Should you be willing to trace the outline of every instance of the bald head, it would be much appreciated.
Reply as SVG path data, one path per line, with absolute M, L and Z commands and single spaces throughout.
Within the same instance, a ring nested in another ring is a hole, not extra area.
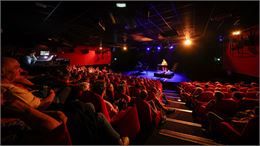
M 10 81 L 12 81 L 19 77 L 20 77 L 20 72 L 23 70 L 21 70 L 19 62 L 15 59 L 10 57 L 3 57 L 1 60 L 1 75 L 2 79 L 6 79 Z

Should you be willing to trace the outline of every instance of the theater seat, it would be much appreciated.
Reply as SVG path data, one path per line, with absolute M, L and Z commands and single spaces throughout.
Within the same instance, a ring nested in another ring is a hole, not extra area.
M 229 144 L 250 144 L 259 145 L 259 121 L 258 117 L 252 118 L 254 119 L 249 120 L 242 132 L 239 132 L 234 126 L 227 122 L 224 122 L 224 121 L 220 123 L 219 130 L 221 134 L 223 139 Z
M 219 112 L 224 114 L 228 116 L 232 116 L 234 113 L 238 111 L 239 107 L 239 103 L 237 102 L 232 98 L 224 98 L 226 99 L 222 99 L 219 104 L 218 104 L 216 108 L 218 109 L 215 109 L 219 111 Z
M 1 137 L 1 144 L 10 144 L 15 145 L 13 144 L 24 145 L 72 145 L 72 143 L 69 132 L 67 128 L 66 124 L 63 123 L 51 131 L 47 133 L 43 134 L 39 134 L 39 132 L 32 131 L 28 132 L 26 132 L 26 125 L 25 125 L 21 123 L 25 123 L 19 119 L 11 118 L 1 118 L 1 128 L 2 132 Z M 20 140 L 17 141 L 17 138 L 11 136 L 19 136 L 20 133 L 22 137 L 22 139 L 20 136 Z
M 141 131 L 148 131 L 153 128 L 153 120 L 152 113 L 150 105 L 147 101 L 139 99 L 138 97 L 136 100 L 136 105 L 138 113 L 139 120 L 141 129 Z
M 111 121 L 108 110 L 107 110 L 105 102 L 103 98 L 99 95 L 90 91 L 86 91 L 82 93 L 81 96 L 78 97 L 79 100 L 83 102 L 89 102 L 93 104 L 95 108 L 96 112 L 100 112 L 103 113 L 106 118 L 109 122 Z
M 136 106 L 132 106 L 134 107 L 129 107 L 126 109 L 121 111 L 115 116 L 111 119 L 111 124 L 120 135 L 122 137 L 127 136 L 131 139 L 129 140 L 133 140 L 139 132 L 140 130 L 140 126 L 137 109 Z
M 249 91 L 251 92 L 246 92 L 246 97 L 250 98 L 259 99 L 258 95 L 257 97 L 258 93 L 257 91 Z
M 240 109 L 244 110 L 247 109 L 251 109 L 257 106 L 259 106 L 259 99 L 256 99 L 244 97 L 240 102 Z

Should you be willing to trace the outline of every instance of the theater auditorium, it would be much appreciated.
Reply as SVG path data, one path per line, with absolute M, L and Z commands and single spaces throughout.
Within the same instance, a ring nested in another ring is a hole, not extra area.
M 259 145 L 259 1 L 1 1 L 1 144 L 6 145 L 178 145 Z

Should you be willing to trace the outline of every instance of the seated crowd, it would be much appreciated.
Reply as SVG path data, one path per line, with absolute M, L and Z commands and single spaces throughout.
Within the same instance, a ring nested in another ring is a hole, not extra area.
M 259 130 L 259 117 L 258 119 L 259 111 L 259 84 L 253 82 L 248 84 L 243 82 L 237 83 L 204 82 L 192 81 L 194 82 L 183 82 L 179 84 L 179 90 L 182 101 L 185 101 L 188 106 L 193 109 L 193 115 L 198 122 L 200 122 L 206 133 L 212 136 L 216 139 L 227 144 L 258 144 Z
M 163 98 L 165 97 L 162 92 L 163 87 L 160 81 L 123 75 L 119 73 L 115 73 L 108 69 L 104 68 L 101 70 L 97 68 L 81 66 L 71 66 L 61 67 L 44 73 L 40 73 L 34 77 L 27 72 L 20 68 L 20 64 L 16 59 L 4 56 L 1 60 L 1 104 L 2 112 L 1 123 L 2 135 L 1 140 L 2 144 L 114 144 L 127 145 L 140 137 L 148 135 L 150 130 L 158 126 L 160 122 L 164 120 L 167 113 L 173 112 L 165 106 Z

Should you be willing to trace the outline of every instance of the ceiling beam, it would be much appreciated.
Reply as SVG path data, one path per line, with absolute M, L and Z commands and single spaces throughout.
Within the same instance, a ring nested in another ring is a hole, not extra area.
M 45 23 L 48 19 L 54 12 L 60 5 L 61 4 L 61 0 L 55 7 L 48 15 L 49 16 L 45 17 L 44 21 Z
M 151 7 L 156 13 L 164 22 L 168 27 L 170 30 L 174 31 L 172 27 L 168 24 L 164 18 L 159 12 L 153 5 L 150 5 L 150 9 Z

